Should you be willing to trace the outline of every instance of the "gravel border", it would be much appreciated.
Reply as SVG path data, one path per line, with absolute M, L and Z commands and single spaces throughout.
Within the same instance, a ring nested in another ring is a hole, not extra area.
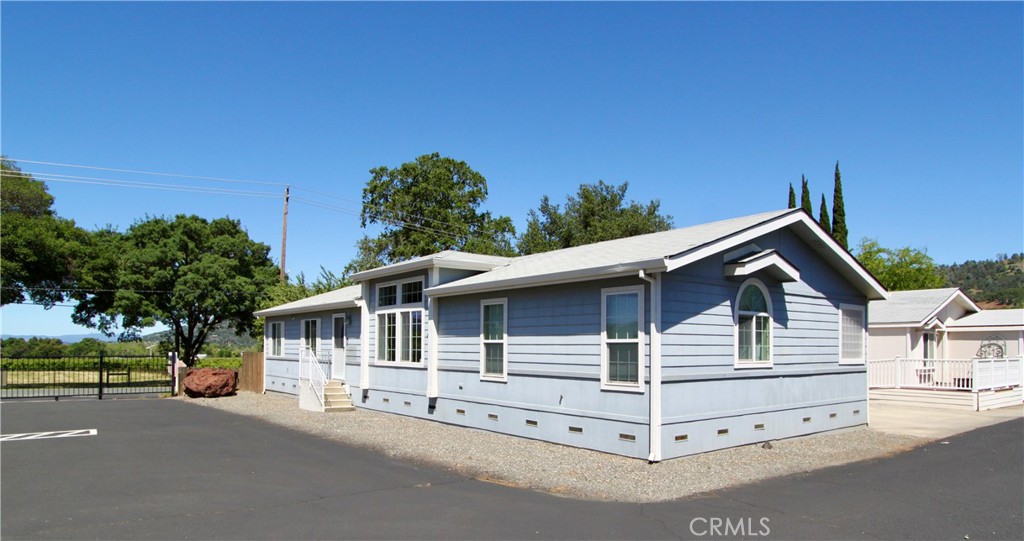
M 818 469 L 888 456 L 928 442 L 927 438 L 879 432 L 862 427 L 772 442 L 770 450 L 758 445 L 748 445 L 650 464 L 641 460 L 398 415 L 361 409 L 348 413 L 323 414 L 299 409 L 297 397 L 275 393 L 261 394 L 241 392 L 234 396 L 210 399 L 179 398 L 186 402 L 244 415 L 303 432 L 380 452 L 392 457 L 429 464 L 481 480 L 589 500 L 636 502 L 640 503 L 665 501 L 776 477 L 813 471 Z

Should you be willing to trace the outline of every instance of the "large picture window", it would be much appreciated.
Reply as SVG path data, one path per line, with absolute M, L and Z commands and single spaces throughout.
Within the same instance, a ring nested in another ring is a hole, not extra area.
M 772 366 L 772 312 L 770 296 L 762 283 L 757 280 L 749 280 L 741 286 L 735 309 L 736 339 L 736 366 Z
M 865 311 L 862 306 L 848 305 L 840 305 L 840 314 L 841 334 L 840 338 L 841 356 L 840 363 L 860 364 L 864 363 L 866 358 L 865 351 Z
M 279 322 L 269 324 L 269 330 L 268 334 L 269 338 L 269 353 L 273 356 L 278 356 L 282 355 L 283 343 L 283 324 Z
M 423 356 L 423 279 L 417 279 L 377 285 L 377 360 L 387 362 L 421 363 Z
M 507 299 L 492 299 L 481 301 L 481 377 L 485 379 L 507 381 Z
M 639 390 L 643 389 L 643 286 L 606 289 L 602 291 L 602 386 L 607 389 L 620 389 Z

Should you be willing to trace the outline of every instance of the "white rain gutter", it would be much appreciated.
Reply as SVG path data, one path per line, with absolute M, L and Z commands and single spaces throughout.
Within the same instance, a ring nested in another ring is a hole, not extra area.
M 362 296 L 355 300 L 360 309 L 361 320 L 360 337 L 360 390 L 364 397 L 370 388 L 369 365 L 369 338 L 370 334 L 369 329 L 370 317 L 367 302 L 369 294 L 369 282 L 361 282 Z
M 662 274 L 657 272 L 651 277 L 646 274 L 644 270 L 639 270 L 639 278 L 651 284 L 650 301 L 651 311 L 650 336 L 650 397 L 649 438 L 650 452 L 648 462 L 660 462 L 662 458 L 662 369 L 661 346 L 662 341 L 661 332 L 661 294 Z

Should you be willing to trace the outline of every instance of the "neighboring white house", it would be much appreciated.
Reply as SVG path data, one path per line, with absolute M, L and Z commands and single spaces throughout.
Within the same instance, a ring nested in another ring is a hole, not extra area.
M 333 404 L 331 385 L 350 391 L 355 406 L 656 461 L 706 451 L 860 425 L 867 422 L 866 329 L 868 300 L 885 298 L 887 291 L 805 212 L 790 209 L 509 259 L 448 251 L 354 274 L 357 285 L 256 313 L 266 318 L 266 390 L 297 394 L 301 407 L 321 410 Z
M 889 292 L 889 299 L 872 301 L 869 308 L 869 384 L 873 389 L 872 398 L 985 409 L 1021 402 L 1021 358 L 1024 347 L 1024 309 L 984 310 L 957 288 Z M 934 391 L 961 391 L 953 393 Z

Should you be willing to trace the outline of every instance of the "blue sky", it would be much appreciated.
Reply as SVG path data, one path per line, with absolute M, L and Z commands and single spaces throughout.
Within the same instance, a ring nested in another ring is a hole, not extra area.
M 869 236 L 888 246 L 923 247 L 940 264 L 1024 251 L 1024 6 L 1020 3 L 551 4 L 271 3 L 2 3 L 1 151 L 14 159 L 282 183 L 335 196 L 296 191 L 295 195 L 356 211 L 369 168 L 396 165 L 434 151 L 465 161 L 488 179 L 487 210 L 512 217 L 519 229 L 545 193 L 560 202 L 583 182 L 630 182 L 629 197 L 642 201 L 658 198 L 680 227 L 785 207 L 788 183 L 809 177 L 816 211 L 823 191 L 831 204 L 833 168 L 840 161 L 851 244 Z M 89 229 L 111 224 L 122 230 L 146 216 L 186 213 L 239 219 L 253 237 L 280 253 L 282 199 L 174 192 L 48 181 L 57 212 Z M 360 231 L 357 215 L 293 201 L 290 211 L 287 264 L 290 274 L 314 277 L 322 265 L 337 272 L 352 258 Z M 70 309 L 7 305 L 0 312 L 3 334 L 58 334 L 88 331 L 70 324 Z M 30 172 L 280 193 L 280 185 L 230 184 L 21 163 Z

